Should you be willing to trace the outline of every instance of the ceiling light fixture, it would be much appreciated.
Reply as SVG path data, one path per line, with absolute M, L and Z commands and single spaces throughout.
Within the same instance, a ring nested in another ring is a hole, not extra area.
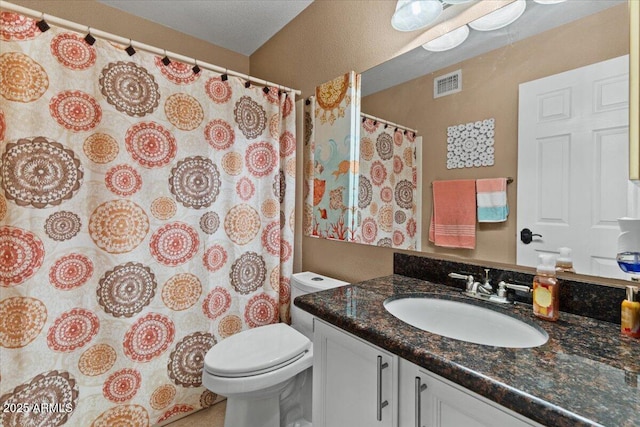
M 440 52 L 452 49 L 463 43 L 467 38 L 469 34 L 469 28 L 466 24 L 460 27 L 422 45 L 423 48 L 429 51 L 436 52 Z
M 505 27 L 517 20 L 524 12 L 526 8 L 526 0 L 516 0 L 516 1 L 505 6 L 467 24 L 473 29 L 479 31 L 491 31 Z
M 555 4 L 563 2 L 567 0 L 534 0 L 534 2 L 541 4 Z
M 440 0 L 397 0 L 396 9 L 392 17 L 391 22 L 393 28 L 399 31 L 414 31 L 425 27 L 433 22 L 439 17 L 442 12 L 443 8 L 442 4 Z
M 472 0 L 442 0 L 443 3 L 450 4 L 460 4 L 469 2 Z M 565 0 L 560 0 L 563 1 Z

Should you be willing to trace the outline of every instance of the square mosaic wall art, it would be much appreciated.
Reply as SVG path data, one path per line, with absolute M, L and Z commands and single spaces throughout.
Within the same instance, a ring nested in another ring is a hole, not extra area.
M 447 128 L 447 169 L 465 168 L 489 166 L 494 166 L 494 138 L 495 118 L 490 118 L 484 120 L 455 125 L 451 126 Z

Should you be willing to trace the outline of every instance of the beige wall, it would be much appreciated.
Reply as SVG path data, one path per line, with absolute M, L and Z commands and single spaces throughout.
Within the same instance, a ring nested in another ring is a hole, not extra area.
M 9 0 L 12 3 L 80 24 L 89 26 L 99 30 L 109 32 L 118 36 L 127 38 L 159 48 L 243 73 L 248 74 L 250 69 L 248 56 L 242 55 L 147 20 L 139 18 L 93 0 Z M 154 2 L 149 1 L 150 6 Z
M 392 0 L 365 1 L 361 0 L 316 0 L 250 57 L 251 73 L 265 79 L 276 79 L 279 83 L 302 90 L 304 98 L 311 95 L 316 85 L 334 78 L 338 75 L 350 70 L 361 72 L 393 57 L 417 35 L 395 31 L 390 25 L 390 18 L 393 13 L 396 1 Z
M 423 163 L 425 190 L 423 196 L 425 222 L 429 220 L 431 207 L 430 182 L 436 179 L 456 179 L 507 176 L 517 177 L 517 87 L 519 83 L 628 53 L 628 19 L 626 6 L 622 5 L 602 14 L 597 18 L 586 18 L 571 31 L 564 28 L 534 40 L 524 41 L 440 71 L 394 89 L 391 94 L 376 94 L 363 101 L 363 111 L 417 129 L 423 137 Z M 348 70 L 362 72 L 394 56 L 414 40 L 406 34 L 393 31 L 389 22 L 396 1 L 376 1 L 372 2 L 316 0 L 308 9 L 251 56 L 251 74 L 274 80 L 303 90 L 303 96 L 309 96 L 316 85 Z M 304 237 L 302 248 L 302 270 L 311 270 L 349 281 L 358 281 L 392 273 L 392 249 L 383 248 Z M 496 166 L 490 167 L 447 171 L 445 134 L 447 126 L 489 117 L 496 118 Z M 423 251 L 505 263 L 515 263 L 517 195 L 515 182 L 507 191 L 512 214 L 505 224 L 482 224 L 478 227 L 477 246 L 475 250 L 446 250 L 429 244 L 424 236 Z M 463 92 L 433 101 L 432 96 L 432 78 L 459 68 L 463 69 Z M 604 33 L 593 30 L 601 24 L 610 29 Z

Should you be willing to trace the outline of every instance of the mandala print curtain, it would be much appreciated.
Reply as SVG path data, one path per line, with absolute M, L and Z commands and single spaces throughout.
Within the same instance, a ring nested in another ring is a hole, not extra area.
M 362 121 L 360 147 L 360 169 L 358 199 L 358 208 L 359 226 L 355 234 L 355 241 L 362 243 L 404 249 L 415 250 L 417 241 L 416 198 L 415 135 L 411 132 L 405 133 L 401 130 L 394 130 L 390 127 L 385 128 L 384 124 L 368 118 Z
M 196 75 L 188 65 L 172 62 L 165 66 L 161 58 L 141 51 L 130 57 L 124 48 L 99 39 L 92 47 L 78 34 L 54 27 L 42 34 L 32 19 L 4 11 L 0 16 L 0 185 L 0 337 L 1 379 L 0 402 L 12 411 L 1 413 L 2 426 L 58 425 L 91 426 L 147 426 L 210 405 L 218 398 L 201 386 L 202 359 L 209 348 L 240 330 L 288 320 L 292 263 L 295 155 L 295 114 L 291 95 L 255 87 L 246 88 L 243 81 L 204 70 Z M 18 413 L 19 405 L 45 404 L 38 413 Z

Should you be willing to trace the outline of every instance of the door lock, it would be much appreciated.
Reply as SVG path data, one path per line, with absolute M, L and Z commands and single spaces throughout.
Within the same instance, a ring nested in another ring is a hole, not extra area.
M 533 237 L 537 237 L 542 238 L 542 235 L 538 234 L 534 234 L 530 229 L 526 228 L 523 228 L 520 233 L 520 237 L 521 241 L 525 244 L 529 244 L 533 241 Z

